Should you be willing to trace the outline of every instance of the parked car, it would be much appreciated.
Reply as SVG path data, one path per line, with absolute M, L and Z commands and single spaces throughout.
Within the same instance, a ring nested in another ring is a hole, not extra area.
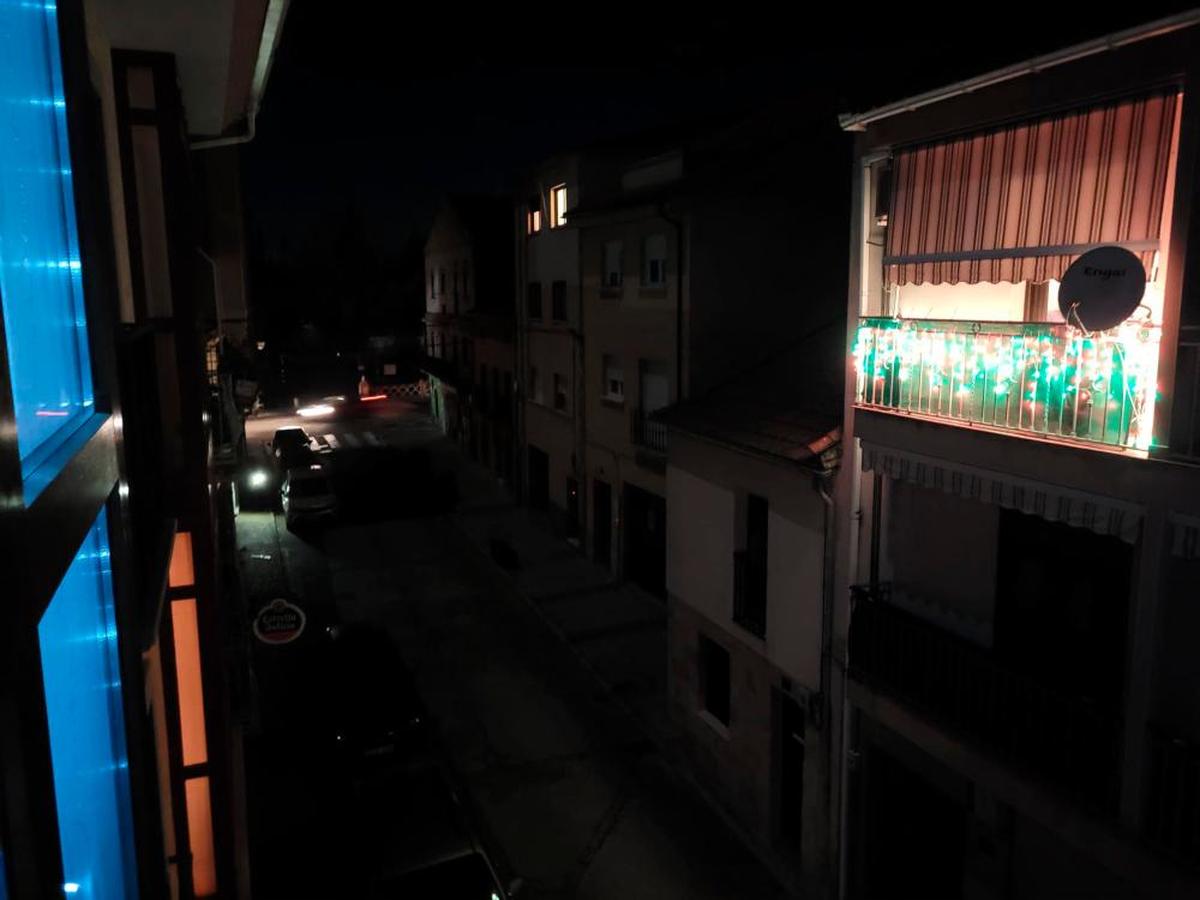
M 281 473 L 298 466 L 309 464 L 314 454 L 311 444 L 311 438 L 303 428 L 296 426 L 278 428 L 268 446 L 273 462 Z
M 368 625 L 350 624 L 331 627 L 321 663 L 320 712 L 329 743 L 350 770 L 371 770 L 404 765 L 424 757 L 429 744 L 429 715 L 417 692 L 413 678 L 387 634 Z
M 336 518 L 337 502 L 331 481 L 323 466 L 315 462 L 308 465 L 289 468 L 280 489 L 280 505 L 289 529 L 302 522 L 327 522 Z

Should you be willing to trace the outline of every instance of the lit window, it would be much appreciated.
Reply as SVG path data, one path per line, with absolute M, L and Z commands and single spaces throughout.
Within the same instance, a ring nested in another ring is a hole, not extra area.
M 169 587 L 185 587 L 195 583 L 194 573 L 191 536 L 189 532 L 176 532 L 170 561 L 169 574 Z
M 28 504 L 57 472 L 47 471 L 31 482 L 30 477 L 93 410 L 93 391 L 70 158 L 56 14 L 54 4 L 0 3 L 0 34 L 4 35 L 4 61 L 0 76 L 3 99 L 0 108 L 0 196 L 0 268 L 3 283 L 0 295 L 7 346 L 8 381 L 15 410 L 16 440 Z
M 554 228 L 566 226 L 567 189 L 565 184 L 551 188 L 550 199 L 550 227 Z
M 87 897 L 139 897 L 133 848 L 129 777 L 122 706 L 122 694 L 106 514 L 102 510 L 59 584 L 37 627 L 64 882 L 87 886 Z
M 643 258 L 642 281 L 644 285 L 658 287 L 664 286 L 666 282 L 666 264 L 667 248 L 665 235 L 655 234 L 645 238 L 643 242 Z
M 540 231 L 542 226 L 541 203 L 541 197 L 536 195 L 528 200 L 527 213 L 527 233 L 531 235 Z
M 202 764 L 207 761 L 207 752 L 198 622 L 196 603 L 195 599 L 171 600 L 171 613 L 174 645 L 183 766 Z

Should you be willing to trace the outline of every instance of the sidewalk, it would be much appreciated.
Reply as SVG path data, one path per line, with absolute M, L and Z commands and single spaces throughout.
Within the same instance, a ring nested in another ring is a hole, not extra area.
M 552 534 L 546 516 L 518 505 L 508 496 L 507 502 L 491 502 L 484 506 L 460 506 L 452 521 L 477 550 L 482 564 L 490 564 L 498 578 L 505 579 L 594 676 L 633 717 L 642 733 L 657 747 L 664 762 L 691 784 L 697 803 L 716 815 L 750 847 L 738 823 L 730 819 L 683 763 L 682 736 L 667 711 L 667 610 L 664 602 L 632 584 L 615 582 L 610 572 L 588 560 L 581 550 Z M 519 565 L 511 570 L 492 561 L 492 538 L 502 538 L 515 550 Z M 459 459 L 461 478 L 473 484 L 492 478 L 492 491 L 501 490 L 489 471 L 464 459 Z M 648 846 L 640 852 L 654 852 Z
M 666 605 L 633 584 L 614 582 L 609 571 L 591 562 L 576 548 L 549 533 L 539 514 L 509 501 L 503 504 L 460 508 L 454 521 L 482 554 L 491 559 L 492 540 L 498 537 L 514 549 L 520 566 L 504 572 L 515 587 L 604 684 L 646 724 L 660 730 L 665 719 L 667 658 L 666 631 Z M 464 461 L 463 470 L 481 468 Z M 474 482 L 480 473 L 471 471 L 467 476 Z

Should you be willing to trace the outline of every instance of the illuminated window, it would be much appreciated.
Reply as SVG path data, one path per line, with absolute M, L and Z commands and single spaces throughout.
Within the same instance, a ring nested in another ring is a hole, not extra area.
M 646 286 L 657 287 L 666 286 L 666 264 L 667 248 L 665 235 L 655 234 L 646 237 L 643 241 L 642 283 Z
M 169 573 L 169 586 L 173 588 L 189 586 L 195 584 L 191 537 L 189 532 L 176 532 L 171 558 Z
M 135 865 L 119 660 L 106 515 L 102 510 L 62 579 L 38 625 L 38 633 L 64 882 L 87 886 L 87 896 L 102 898 L 138 897 Z
M 567 188 L 564 184 L 552 188 L 550 194 L 550 228 L 566 226 Z
M 196 602 L 193 598 L 171 601 L 171 609 L 182 750 L 182 761 L 184 766 L 198 765 L 207 762 L 206 735 L 198 624 Z
M 541 197 L 536 195 L 529 200 L 527 210 L 527 233 L 531 235 L 540 231 L 542 226 L 541 201 Z
M 11 389 L 15 410 L 17 446 L 25 484 L 25 501 L 29 503 L 57 472 L 43 472 L 32 482 L 29 477 L 70 436 L 93 409 L 93 391 L 70 158 L 56 14 L 54 4 L 0 3 L 0 34 L 4 35 L 4 59 L 0 74 L 0 134 L 7 136 L 0 144 L 0 290 Z
M 185 780 L 185 796 L 190 848 L 192 859 L 192 877 L 194 894 L 199 897 L 216 895 L 217 887 L 209 777 L 199 776 Z

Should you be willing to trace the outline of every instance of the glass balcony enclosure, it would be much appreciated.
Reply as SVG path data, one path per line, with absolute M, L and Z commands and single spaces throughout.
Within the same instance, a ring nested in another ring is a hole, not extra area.
M 926 416 L 1056 439 L 1143 450 L 1149 449 L 1155 397 L 1160 328 L 1147 321 L 1132 319 L 1105 333 L 1088 334 L 1061 323 L 975 322 L 938 319 L 861 318 L 853 350 L 856 370 L 856 404 L 862 407 Z

